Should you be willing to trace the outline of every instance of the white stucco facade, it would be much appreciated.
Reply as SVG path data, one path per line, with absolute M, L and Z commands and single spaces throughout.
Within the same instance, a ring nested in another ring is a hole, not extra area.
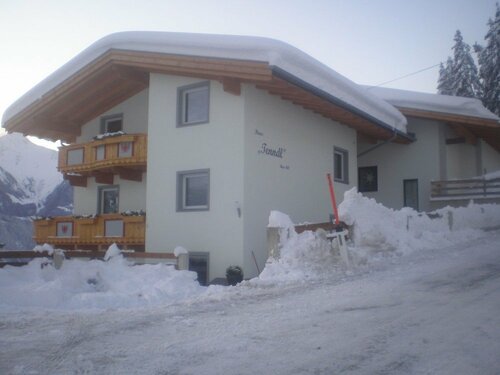
M 243 85 L 241 96 L 224 92 L 221 83 L 210 81 L 210 119 L 208 123 L 198 125 L 178 127 L 176 122 L 177 88 L 201 81 L 195 79 L 153 74 L 150 80 L 146 249 L 170 252 L 178 245 L 196 253 L 209 253 L 209 279 L 224 277 L 228 265 L 243 265 L 246 278 L 257 275 L 267 259 L 266 228 L 270 210 L 280 210 L 290 214 L 295 221 L 326 221 L 331 211 L 325 174 L 333 170 L 333 147 L 337 146 L 349 151 L 349 184 L 336 184 L 339 201 L 346 189 L 353 186 L 356 179 L 355 155 L 356 151 L 355 131 L 249 85 Z M 177 197 L 176 174 L 181 171 L 210 169 L 210 207 L 208 211 L 178 212 L 176 208 Z M 261 152 L 264 142 L 271 149 L 282 149 L 282 158 Z
M 358 167 L 365 167 L 376 166 L 378 173 L 378 192 L 365 192 L 362 194 L 375 199 L 386 206 L 396 209 L 404 207 L 404 180 L 418 179 L 418 193 L 419 209 L 425 211 L 429 208 L 430 182 L 437 179 L 444 175 L 443 166 L 440 160 L 444 145 L 443 138 L 440 134 L 440 127 L 438 122 L 418 119 L 411 119 L 408 124 L 408 131 L 415 133 L 417 141 L 407 145 L 388 143 L 369 152 L 358 158 Z M 374 144 L 360 143 L 359 148 L 360 153 L 370 148 Z
M 362 193 L 391 208 L 398 209 L 404 207 L 404 198 L 403 181 L 407 179 L 418 179 L 418 184 L 419 211 L 429 211 L 433 209 L 430 199 L 431 193 L 431 181 L 471 178 L 500 169 L 500 154 L 483 140 L 478 139 L 476 144 L 470 144 L 463 141 L 456 143 L 449 141 L 459 137 L 446 123 L 434 120 L 415 118 L 408 118 L 408 131 L 416 134 L 416 141 L 409 145 L 386 144 L 361 156 L 358 160 L 358 167 L 378 166 L 378 191 Z M 374 145 L 360 142 L 359 147 L 360 154 Z
M 209 279 L 216 277 L 224 277 L 226 267 L 230 265 L 242 265 L 243 219 L 237 215 L 236 202 L 243 202 L 243 102 L 242 97 L 229 94 L 224 92 L 221 84 L 215 81 L 210 82 L 210 102 L 209 123 L 196 125 L 177 127 L 176 117 L 177 111 L 177 88 L 202 81 L 200 79 L 153 74 L 150 78 L 148 153 L 147 225 L 146 234 L 146 248 L 150 251 L 159 251 L 172 252 L 176 246 L 182 246 L 192 252 L 209 253 Z M 177 197 L 176 177 L 178 172 L 196 170 L 209 168 L 210 178 L 209 211 L 178 212 L 176 207 Z
M 249 276 L 257 275 L 257 269 L 251 252 L 254 252 L 258 266 L 261 270 L 267 258 L 266 227 L 270 211 L 277 210 L 287 213 L 294 222 L 326 222 L 332 212 L 326 177 L 326 173 L 333 173 L 333 150 L 335 146 L 347 150 L 349 162 L 349 184 L 334 182 L 338 204 L 342 201 L 344 192 L 355 185 L 357 179 L 356 156 L 356 134 L 353 129 L 327 119 L 310 111 L 251 86 L 245 86 L 243 92 L 245 104 L 245 124 L 244 199 L 243 211 L 244 225 L 244 267 Z M 273 150 L 282 150 L 279 157 L 263 152 L 263 147 Z
M 240 96 L 225 92 L 220 82 L 209 81 L 209 122 L 195 125 L 179 126 L 177 122 L 178 88 L 207 81 L 200 79 L 160 74 L 151 74 L 148 89 L 125 101 L 83 126 L 78 143 L 89 142 L 100 131 L 101 117 L 116 114 L 123 114 L 123 130 L 127 133 L 148 133 L 148 161 L 142 182 L 123 180 L 115 174 L 114 185 L 119 186 L 119 211 L 142 210 L 147 211 L 145 251 L 172 252 L 179 245 L 196 254 L 207 254 L 209 262 L 208 280 L 224 276 L 228 265 L 242 265 L 246 277 L 256 276 L 263 267 L 267 257 L 266 228 L 270 211 L 279 210 L 289 214 L 295 222 L 312 222 L 327 221 L 332 212 L 325 173 L 333 173 L 333 151 L 335 146 L 345 151 L 348 158 L 348 183 L 334 183 L 339 204 L 344 192 L 355 185 L 357 180 L 356 149 L 356 133 L 353 129 L 330 120 L 249 84 L 243 84 Z M 184 171 L 209 170 L 209 210 L 179 211 L 177 205 L 177 174 Z M 99 187 L 104 186 L 89 178 L 86 187 L 75 187 L 75 214 L 95 214 L 97 209 Z
M 102 117 L 111 115 L 120 114 L 123 116 L 123 131 L 130 134 L 135 133 L 148 133 L 148 90 L 145 90 L 123 102 L 84 125 L 81 130 L 81 134 L 77 139 L 76 143 L 84 143 L 92 141 L 93 137 L 100 134 L 100 125 Z M 121 180 L 117 174 L 114 177 L 113 185 L 119 186 L 119 212 L 123 212 L 128 210 L 137 211 L 146 209 L 146 197 L 147 173 L 143 173 L 141 182 L 125 180 Z M 98 213 L 98 188 L 107 185 L 96 183 L 94 178 L 88 178 L 86 187 L 74 186 L 74 213 L 77 215 L 88 215 Z

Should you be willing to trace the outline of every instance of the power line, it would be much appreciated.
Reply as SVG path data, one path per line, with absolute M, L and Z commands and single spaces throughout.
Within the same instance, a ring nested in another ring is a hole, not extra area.
M 412 76 L 419 73 L 429 70 L 440 65 L 442 63 L 438 63 L 438 64 L 433 65 L 423 69 L 413 72 L 397 78 L 387 81 L 368 87 L 368 89 L 372 87 L 379 87 L 389 83 L 391 83 L 407 77 Z

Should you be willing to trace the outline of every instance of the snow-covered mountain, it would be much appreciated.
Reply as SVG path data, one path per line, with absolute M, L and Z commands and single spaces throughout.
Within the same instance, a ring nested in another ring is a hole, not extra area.
M 0 243 L 5 243 L 5 248 L 12 249 L 29 249 L 33 247 L 32 234 L 32 225 L 30 217 L 37 215 L 44 216 L 52 216 L 68 214 L 72 209 L 72 189 L 57 170 L 57 152 L 34 144 L 20 134 L 0 135 Z

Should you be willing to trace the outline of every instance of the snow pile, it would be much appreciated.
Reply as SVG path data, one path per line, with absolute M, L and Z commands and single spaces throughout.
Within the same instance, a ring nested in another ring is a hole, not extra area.
M 338 259 L 333 253 L 329 242 L 326 238 L 325 232 L 320 231 L 316 232 L 306 231 L 300 234 L 296 233 L 293 223 L 289 216 L 277 211 L 272 211 L 269 218 L 269 227 L 279 228 L 280 237 L 279 250 L 280 255 L 277 259 L 272 257 L 268 261 L 263 271 L 254 282 L 258 284 L 269 284 L 293 282 L 300 281 L 304 282 L 322 278 L 328 275 L 334 268 L 338 267 Z
M 163 264 L 131 266 L 121 255 L 117 255 L 117 248 L 111 246 L 109 252 L 110 260 L 106 262 L 95 260 L 88 261 L 78 260 L 66 260 L 59 270 L 55 269 L 47 259 L 37 258 L 24 267 L 15 267 L 7 266 L 0 270 L 0 311 L 11 311 L 43 309 L 72 310 L 145 307 L 170 304 L 202 295 L 207 289 L 200 286 L 196 280 L 197 276 L 195 272 L 175 270 L 173 266 L 168 266 Z
M 42 245 L 36 245 L 33 249 L 33 251 L 38 252 L 45 252 L 45 251 L 50 255 L 52 255 L 54 252 L 54 248 L 49 244 L 45 243 Z
M 485 180 L 492 180 L 500 178 L 500 170 L 496 171 L 486 174 L 482 176 Z
M 493 204 L 476 205 L 471 203 L 468 207 L 453 208 L 449 207 L 438 210 L 429 214 L 419 213 L 410 208 L 404 208 L 400 210 L 393 210 L 378 203 L 373 199 L 368 198 L 357 192 L 355 188 L 345 193 L 344 200 L 339 207 L 339 215 L 341 220 L 351 227 L 350 234 L 354 246 L 350 251 L 364 260 L 376 253 L 380 255 L 392 252 L 403 254 L 418 250 L 444 247 L 481 236 L 481 228 L 500 226 L 500 206 Z
M 368 264 L 381 261 L 386 261 L 388 257 L 395 255 L 404 255 L 418 250 L 443 248 L 481 237 L 483 228 L 500 227 L 500 206 L 493 204 L 470 204 L 466 207 L 455 208 L 447 207 L 428 214 L 418 212 L 410 208 L 395 210 L 388 208 L 357 192 L 355 188 L 345 193 L 343 202 L 339 207 L 340 219 L 350 227 L 349 231 L 350 241 L 348 252 L 353 266 Z M 343 265 L 337 250 L 332 250 L 324 232 L 320 231 L 314 233 L 309 230 L 298 235 L 290 218 L 283 213 L 272 211 L 269 218 L 269 227 L 280 228 L 279 257 L 269 259 L 256 284 L 282 283 L 322 279 L 342 270 Z

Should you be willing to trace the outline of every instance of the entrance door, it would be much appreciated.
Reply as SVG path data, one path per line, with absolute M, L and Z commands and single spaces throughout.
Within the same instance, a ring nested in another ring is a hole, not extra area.
M 419 210 L 418 191 L 418 179 L 406 179 L 403 181 L 404 197 L 404 207 L 410 207 L 418 211 Z
M 189 270 L 198 273 L 198 282 L 204 286 L 208 285 L 208 276 L 209 254 L 207 253 L 189 253 Z

